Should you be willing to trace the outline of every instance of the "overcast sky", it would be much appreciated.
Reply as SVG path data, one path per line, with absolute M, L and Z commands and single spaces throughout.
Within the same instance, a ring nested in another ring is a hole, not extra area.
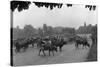
M 61 9 L 57 8 L 55 8 L 52 10 L 51 11 L 49 7 L 48 9 L 44 7 L 42 7 L 38 8 L 38 7 L 33 4 L 35 3 L 32 3 L 29 8 L 28 10 L 23 10 L 25 11 L 18 12 L 17 9 L 13 12 L 13 25 L 14 27 L 19 26 L 21 28 L 23 28 L 26 24 L 30 24 L 34 27 L 36 28 L 41 27 L 42 27 L 42 26 L 44 23 L 48 25 L 49 26 L 54 26 L 52 27 L 58 26 L 67 27 L 71 27 L 78 28 L 79 26 L 83 26 L 84 24 L 85 21 L 87 25 L 90 24 L 97 24 L 97 7 L 95 11 L 91 10 L 90 12 L 88 8 L 85 8 L 85 5 L 73 5 L 72 7 L 68 7 L 65 5 L 63 5 Z

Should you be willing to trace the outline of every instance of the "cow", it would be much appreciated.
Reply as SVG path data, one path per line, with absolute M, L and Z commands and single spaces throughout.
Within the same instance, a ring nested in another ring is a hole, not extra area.
M 39 52 L 39 56 L 42 51 L 44 56 L 46 55 L 45 52 L 46 51 L 50 52 L 49 53 L 49 57 L 50 55 L 50 53 L 51 51 L 54 57 L 54 51 L 58 52 L 57 51 L 57 47 L 53 45 L 50 38 L 43 37 L 45 38 L 40 38 L 38 41 Z
M 57 47 L 58 47 L 60 52 L 62 51 L 62 47 L 66 44 L 67 44 L 67 41 L 64 41 L 64 38 L 59 38 L 61 39 L 56 38 L 52 38 L 54 39 L 51 39 L 53 45 Z
M 25 38 L 25 39 L 20 40 L 22 39 L 17 39 L 15 43 L 14 41 L 15 50 L 16 54 L 18 51 L 19 53 L 22 48 L 25 52 L 26 50 L 29 46 L 30 43 L 31 45 L 31 41 L 30 40 Z
M 41 51 L 42 51 L 45 57 L 46 55 L 44 51 L 48 51 L 49 53 L 49 57 L 50 55 L 50 53 L 51 51 L 54 57 L 54 51 L 58 52 L 57 51 L 57 47 L 52 45 L 48 45 L 44 44 L 46 45 L 41 46 L 39 50 L 39 56 Z
M 90 47 L 90 45 L 86 39 L 76 39 L 75 43 L 75 47 L 78 48 L 80 46 L 78 45 L 83 45 L 83 48 L 86 47 L 84 48 L 89 47 Z

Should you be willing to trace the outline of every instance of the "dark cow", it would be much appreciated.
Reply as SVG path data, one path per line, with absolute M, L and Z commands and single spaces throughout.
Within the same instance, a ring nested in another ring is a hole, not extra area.
M 36 43 L 36 39 L 34 38 L 29 38 L 25 41 L 27 41 L 27 44 L 32 46 L 33 48 L 35 43 Z
M 30 39 L 24 38 L 26 39 L 19 40 L 21 39 L 17 39 L 14 43 L 15 48 L 15 52 L 20 52 L 20 51 L 22 48 L 25 52 L 26 50 L 29 46 L 29 45 L 33 43 Z
M 51 38 L 40 38 L 42 39 L 38 39 L 38 43 L 39 51 L 39 56 L 42 51 L 45 57 L 45 52 L 43 51 L 48 51 L 49 53 L 49 57 L 50 55 L 50 53 L 51 51 L 54 57 L 54 51 L 58 52 L 57 51 L 57 47 L 53 45 L 50 39 Z
M 50 53 L 51 51 L 54 57 L 54 51 L 58 52 L 57 51 L 57 47 L 52 45 L 42 45 L 44 46 L 40 47 L 39 52 L 39 56 L 41 51 L 42 51 L 45 57 L 45 55 L 46 55 L 44 51 L 48 51 L 49 53 L 49 57 L 50 55 Z
M 54 45 L 59 48 L 60 51 L 62 51 L 62 47 L 66 44 L 67 44 L 66 40 L 65 42 L 63 38 L 60 39 L 54 38 L 52 39 L 51 40 L 53 45 Z
M 25 41 L 25 43 L 16 42 L 15 47 L 16 49 L 15 50 L 16 52 L 20 52 L 21 49 L 24 49 L 25 52 L 28 47 L 28 45 Z
M 76 39 L 75 47 L 78 48 L 80 46 L 78 45 L 83 45 L 83 49 L 85 47 L 86 49 L 86 45 L 88 47 L 90 47 L 90 45 L 87 41 L 86 39 L 78 39 L 77 41 Z

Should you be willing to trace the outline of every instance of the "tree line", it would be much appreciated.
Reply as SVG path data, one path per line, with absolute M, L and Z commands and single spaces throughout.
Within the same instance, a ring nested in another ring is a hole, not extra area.
M 89 25 L 85 27 L 83 26 L 82 28 L 80 25 L 79 29 L 77 29 L 69 27 L 56 27 L 48 26 L 45 24 L 44 23 L 42 28 L 35 28 L 31 25 L 25 25 L 23 29 L 19 28 L 19 26 L 15 27 L 17 28 L 12 28 L 13 32 L 11 33 L 13 33 L 13 37 L 14 39 L 18 38 L 31 37 L 41 36 L 42 37 L 46 36 L 59 35 L 64 35 L 69 36 L 70 34 L 70 36 L 78 34 L 90 34 L 91 33 L 93 35 L 97 35 L 97 26 L 96 28 L 97 25 L 94 26 L 90 25 L 92 26 Z
M 37 6 L 39 8 L 45 6 L 43 7 L 50 8 L 50 10 L 54 10 L 52 9 L 56 7 L 58 8 L 62 8 L 62 5 L 66 5 L 62 3 L 56 3 L 44 2 L 40 2 L 32 1 L 34 2 L 26 1 L 11 1 L 11 3 L 10 8 L 13 13 L 15 9 L 18 9 L 19 12 L 23 10 L 25 10 L 29 9 L 30 4 L 34 3 L 36 7 Z M 96 9 L 96 5 L 85 5 L 84 9 L 85 8 L 88 8 L 90 12 L 92 10 L 95 11 Z M 67 7 L 72 7 L 74 5 L 72 4 L 66 4 Z
M 63 33 L 74 34 L 75 33 L 75 29 L 74 28 L 70 28 L 58 27 L 47 26 L 45 23 L 42 28 L 35 28 L 31 25 L 25 25 L 23 29 L 19 28 L 19 26 L 15 27 L 17 28 L 12 28 L 13 32 L 11 33 L 13 33 L 13 37 L 14 39 L 19 38 L 29 37 L 33 37 L 36 36 L 34 37 L 39 36 L 44 37 L 45 36 L 58 35 L 65 34 Z

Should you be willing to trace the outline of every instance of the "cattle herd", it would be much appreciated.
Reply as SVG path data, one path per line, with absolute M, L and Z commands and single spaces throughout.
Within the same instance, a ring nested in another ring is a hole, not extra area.
M 13 48 L 15 48 L 15 52 L 18 53 L 21 51 L 22 48 L 25 52 L 30 46 L 34 48 L 34 46 L 38 48 L 39 50 L 39 55 L 38 53 L 39 57 L 41 55 L 41 51 L 45 57 L 45 54 L 46 56 L 45 51 L 48 51 L 49 52 L 49 56 L 51 51 L 54 56 L 54 50 L 56 52 L 60 51 L 61 52 L 62 51 L 62 47 L 65 45 L 67 45 L 70 40 L 71 42 L 71 40 L 75 42 L 75 46 L 77 49 L 79 45 L 83 45 L 83 47 L 90 47 L 90 45 L 87 40 L 87 39 L 77 36 L 72 38 L 69 38 L 69 40 L 67 40 L 63 37 L 59 36 L 48 36 L 44 37 L 36 37 L 24 38 L 20 38 L 12 41 L 13 43 Z

